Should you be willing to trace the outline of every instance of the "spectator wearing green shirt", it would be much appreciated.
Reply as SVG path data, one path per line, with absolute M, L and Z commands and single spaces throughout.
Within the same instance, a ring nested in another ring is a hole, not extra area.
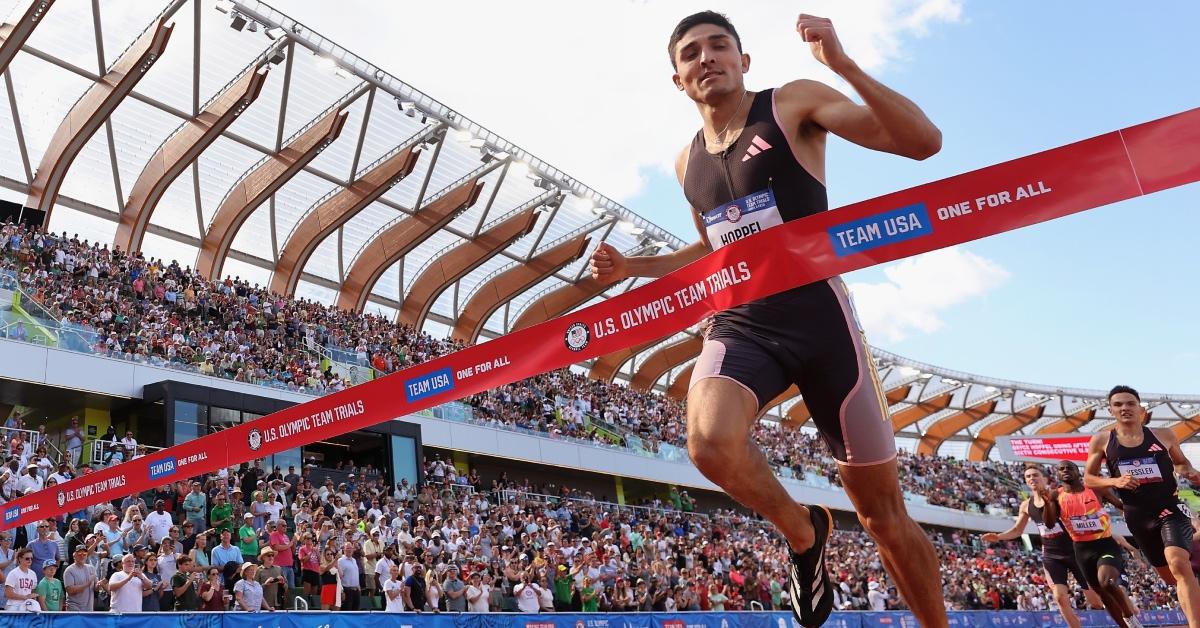
M 34 590 L 43 611 L 61 611 L 64 597 L 64 590 L 62 582 L 55 578 L 58 563 L 54 560 L 46 560 L 43 565 L 43 577 Z
M 212 528 L 218 531 L 227 530 L 232 533 L 234 531 L 232 517 L 233 510 L 226 497 L 223 493 L 219 493 L 215 499 L 216 505 L 212 508 L 210 517 L 212 524 Z
M 680 494 L 677 487 L 671 486 L 669 494 L 669 500 L 675 510 L 682 510 L 682 503 L 681 499 Z
M 599 603 L 598 594 L 593 587 L 593 583 L 590 577 L 585 576 L 583 580 L 583 585 L 580 592 L 582 607 L 582 612 L 597 612 Z
M 683 512 L 693 512 L 695 507 L 695 503 L 694 499 L 690 497 L 686 490 L 680 492 L 680 496 Z
M 259 545 L 258 534 L 253 524 L 254 516 L 250 513 L 244 513 L 243 518 L 244 524 L 238 529 L 238 546 L 243 556 L 244 562 L 255 563 L 259 554 Z
M 554 580 L 554 602 L 555 610 L 559 612 L 569 612 L 571 609 L 572 597 L 572 585 L 574 581 L 569 572 L 568 567 L 564 564 L 559 564 L 556 570 L 556 574 Z

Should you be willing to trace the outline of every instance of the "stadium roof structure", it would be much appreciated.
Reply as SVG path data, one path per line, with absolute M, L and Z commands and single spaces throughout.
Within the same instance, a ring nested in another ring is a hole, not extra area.
M 46 213 L 49 227 L 195 267 L 212 277 L 237 275 L 288 295 L 375 313 L 469 341 L 494 337 L 590 304 L 645 282 L 636 279 L 606 288 L 586 277 L 586 257 L 602 238 L 630 255 L 678 250 L 684 242 L 576 179 L 271 7 L 255 0 L 8 0 L 5 28 L 0 30 L 0 67 L 6 90 L 0 106 L 0 195 Z M 998 435 L 1096 429 L 1106 424 L 1102 391 L 1079 391 L 1002 381 L 949 371 L 876 350 L 875 356 L 902 447 L 984 459 Z M 582 364 L 592 375 L 682 398 L 701 344 L 694 330 Z M 1147 396 L 1155 423 L 1189 437 L 1200 429 L 1200 397 Z M 797 425 L 809 419 L 803 401 L 792 389 L 772 402 L 769 416 Z
M 629 287 L 631 281 L 605 290 L 585 279 L 587 253 L 603 238 L 623 251 L 645 253 L 679 248 L 683 242 L 590 187 L 269 6 L 256 1 L 22 0 L 10 12 L 0 58 L 8 92 L 0 107 L 0 142 L 9 147 L 0 158 L 0 185 L 30 208 L 45 211 L 52 230 L 68 225 L 80 235 L 195 267 L 211 277 L 235 275 L 290 295 L 393 316 L 410 323 L 434 322 L 469 340 L 495 334 Z

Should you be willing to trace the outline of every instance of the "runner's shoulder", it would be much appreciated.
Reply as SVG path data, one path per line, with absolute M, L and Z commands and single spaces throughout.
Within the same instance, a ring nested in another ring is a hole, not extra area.
M 677 177 L 682 186 L 686 174 L 686 170 L 689 158 L 691 147 L 691 143 L 687 143 L 680 151 L 675 160 L 675 169 Z
M 785 108 L 790 110 L 811 108 L 815 105 L 834 100 L 845 100 L 846 96 L 834 88 L 822 82 L 810 79 L 797 79 L 784 84 L 775 89 L 773 96 L 777 108 Z

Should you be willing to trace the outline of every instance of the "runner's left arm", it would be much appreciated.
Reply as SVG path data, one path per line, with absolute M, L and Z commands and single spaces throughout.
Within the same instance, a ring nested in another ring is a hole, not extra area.
M 1122 501 L 1111 488 L 1095 488 L 1094 491 L 1101 500 L 1111 504 L 1123 512 L 1124 510 L 1124 505 Z
M 1116 543 L 1126 551 L 1129 552 L 1132 557 L 1136 559 L 1139 557 L 1139 550 L 1129 543 L 1123 536 L 1114 533 L 1113 537 Z
M 1083 479 L 1085 486 L 1096 490 L 1099 495 L 1101 489 L 1108 489 L 1112 487 L 1130 490 L 1137 489 L 1138 481 L 1131 475 L 1125 475 L 1115 478 L 1107 478 L 1101 475 L 1101 470 L 1105 457 L 1105 444 L 1108 438 L 1107 431 L 1093 436 L 1089 442 L 1088 456 Z
M 941 132 L 915 103 L 871 77 L 844 51 L 831 21 L 824 18 L 803 14 L 798 17 L 796 28 L 803 40 L 809 44 L 814 57 L 849 83 L 863 100 L 863 105 L 856 104 L 840 92 L 819 82 L 804 80 L 792 82 L 781 88 L 776 96 L 776 106 L 799 115 L 795 120 L 803 124 L 809 122 L 864 147 L 922 160 L 936 154 L 941 148 Z
M 1171 429 L 1153 429 L 1154 434 L 1167 448 L 1173 464 L 1175 474 L 1187 480 L 1194 485 L 1200 485 L 1200 471 L 1197 471 L 1182 451 L 1178 439 Z

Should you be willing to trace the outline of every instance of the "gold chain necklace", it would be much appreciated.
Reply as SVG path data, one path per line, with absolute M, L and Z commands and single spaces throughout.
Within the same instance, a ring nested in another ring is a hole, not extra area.
M 723 128 L 717 135 L 713 141 L 723 148 L 729 141 L 725 139 L 725 135 L 733 121 L 736 117 L 743 103 L 748 91 L 743 90 L 743 93 L 734 112 Z M 716 137 L 722 138 L 717 140 Z

